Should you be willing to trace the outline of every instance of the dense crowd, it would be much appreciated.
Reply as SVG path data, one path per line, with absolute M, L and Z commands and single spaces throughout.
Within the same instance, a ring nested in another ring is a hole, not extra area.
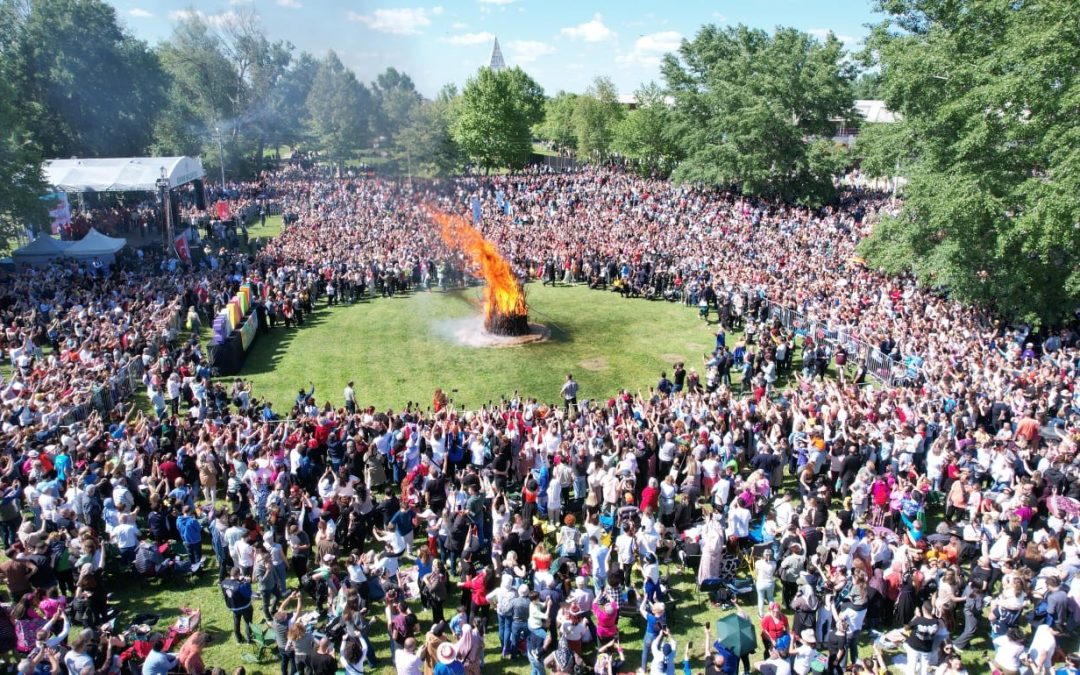
M 563 174 L 537 172 L 408 186 L 378 179 L 328 177 L 293 166 L 265 181 L 294 221 L 256 254 L 219 250 L 192 268 L 144 255 L 102 271 L 65 266 L 20 273 L 4 288 L 4 349 L 14 367 L 1 392 L 4 448 L 0 529 L 8 555 L 0 567 L 13 601 L 0 612 L 0 648 L 20 654 L 22 672 L 110 673 L 135 662 L 145 673 L 208 672 L 201 653 L 208 639 L 191 618 L 161 632 L 113 617 L 105 584 L 121 574 L 171 578 L 215 571 L 239 641 L 251 639 L 251 623 L 267 623 L 283 672 L 359 673 L 389 661 L 400 675 L 479 673 L 486 659 L 519 659 L 537 673 L 689 672 L 882 673 L 893 658 L 909 673 L 961 674 L 965 660 L 1003 673 L 1077 671 L 1068 634 L 1080 619 L 1080 464 L 1078 459 L 1080 346 L 1071 327 L 1034 338 L 903 279 L 884 277 L 856 260 L 854 246 L 891 204 L 885 195 L 847 187 L 835 207 L 810 211 L 598 168 Z M 458 410 L 436 391 L 430 412 L 366 408 L 350 382 L 337 397 L 301 388 L 291 409 L 276 411 L 243 381 L 216 379 L 198 334 L 243 281 L 253 283 L 263 330 L 299 330 L 315 305 L 466 283 L 470 267 L 430 225 L 430 205 L 469 216 L 476 198 L 484 214 L 480 226 L 526 279 L 553 284 L 585 284 L 633 298 L 680 299 L 717 326 L 716 346 L 698 368 L 679 365 L 647 392 L 580 392 L 571 376 L 560 392 L 535 392 L 480 411 Z M 872 386 L 842 346 L 772 318 L 769 306 L 782 306 L 876 346 L 888 359 L 917 354 L 922 365 L 907 387 Z M 107 375 L 138 359 L 153 415 L 120 406 L 60 426 L 65 410 L 90 400 Z M 702 650 L 675 611 L 710 602 L 725 608 L 742 600 L 756 647 L 707 631 Z M 700 594 L 676 594 L 672 567 L 689 568 Z M 391 653 L 379 653 L 371 637 L 384 633 Z

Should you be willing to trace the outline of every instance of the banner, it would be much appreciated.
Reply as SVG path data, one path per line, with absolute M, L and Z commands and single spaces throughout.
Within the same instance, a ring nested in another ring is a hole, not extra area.
M 258 327 L 258 321 L 256 313 L 252 312 L 240 328 L 241 345 L 246 353 L 256 336 Z
M 215 209 L 217 216 L 219 220 L 228 220 L 230 216 L 229 210 L 229 206 L 227 202 L 219 200 L 215 205 Z
M 44 201 L 49 202 L 48 211 L 51 222 L 51 230 L 52 234 L 57 235 L 61 233 L 61 228 L 71 223 L 71 211 L 67 193 L 63 192 L 48 193 L 40 198 Z
M 191 260 L 190 249 L 188 243 L 188 238 L 190 234 L 190 228 L 183 231 L 174 241 L 174 248 L 178 258 L 185 263 L 190 264 Z
M 475 225 L 479 225 L 482 218 L 482 213 L 481 204 L 479 196 L 473 196 L 471 204 L 473 221 Z

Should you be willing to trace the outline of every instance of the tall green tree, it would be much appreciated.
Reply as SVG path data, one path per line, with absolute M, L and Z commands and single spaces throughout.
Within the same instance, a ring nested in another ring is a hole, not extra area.
M 46 205 L 40 197 L 48 191 L 42 175 L 42 158 L 40 150 L 20 121 L 20 112 L 14 104 L 16 99 L 10 82 L 0 79 L 0 242 L 7 243 L 26 227 L 35 228 L 47 223 Z
M 169 102 L 159 114 L 155 137 L 155 148 L 158 152 L 174 154 L 201 154 L 212 171 L 223 160 L 229 173 L 249 175 L 261 167 L 265 147 L 276 143 L 281 136 L 293 136 L 299 123 L 297 113 L 306 109 L 306 90 L 300 108 L 288 97 L 289 77 L 293 46 L 286 42 L 269 40 L 256 13 L 244 10 L 222 27 L 211 26 L 200 15 L 192 14 L 177 22 L 169 39 L 159 47 L 158 54 L 170 80 Z M 225 152 L 219 152 L 219 140 Z
M 1070 316 L 1080 302 L 1080 111 L 1080 38 L 1074 5 L 1046 0 L 1007 2 L 892 0 L 878 4 L 888 17 L 871 32 L 867 52 L 877 57 L 886 104 L 901 117 L 888 132 L 877 132 L 863 140 L 861 153 L 874 159 L 866 170 L 886 176 L 898 163 L 905 179 L 903 212 L 878 224 L 861 249 L 870 262 L 895 272 L 911 271 L 924 283 L 946 289 L 952 296 L 997 310 L 1009 318 L 1052 323 Z
M 467 81 L 456 109 L 452 129 L 453 136 L 466 156 L 479 167 L 488 170 L 500 167 L 519 168 L 525 164 L 532 149 L 531 127 L 542 119 L 544 102 L 543 89 L 519 67 L 495 71 L 485 67 Z
M 840 167 L 840 158 L 827 141 L 834 134 L 838 119 L 852 119 L 854 66 L 845 61 L 842 43 L 830 33 L 823 42 L 792 28 L 779 28 L 772 34 L 743 26 L 720 28 L 708 24 L 691 40 L 684 40 L 677 53 L 665 55 L 661 70 L 675 102 L 674 115 L 685 158 L 674 172 L 675 179 L 741 187 L 744 193 L 818 205 L 834 196 L 832 177 Z
M 332 160 L 341 161 L 354 157 L 360 149 L 367 146 L 371 136 L 372 98 L 370 92 L 341 61 L 335 52 L 330 51 L 320 64 L 308 96 L 308 106 L 310 127 L 316 147 Z
M 663 89 L 654 82 L 650 82 L 635 92 L 635 106 L 615 127 L 612 148 L 627 159 L 637 172 L 645 176 L 657 173 L 664 175 L 670 172 L 681 157 L 680 145 L 674 135 L 673 112 L 666 100 Z
M 114 8 L 101 0 L 0 0 L 0 54 L 0 76 L 11 84 L 14 105 L 22 121 L 47 157 L 85 156 L 92 157 L 137 155 L 145 153 L 152 137 L 154 114 L 165 102 L 164 76 L 156 57 L 145 43 L 134 38 L 121 27 Z
M 618 100 L 617 90 L 609 77 L 597 77 L 584 94 L 576 98 L 572 118 L 576 140 L 576 147 L 579 155 L 587 158 L 606 159 L 609 155 L 617 126 L 624 116 L 624 109 Z
M 577 145 L 577 136 L 574 121 L 574 114 L 575 106 L 578 95 L 560 90 L 555 96 L 545 100 L 543 121 L 535 126 L 534 133 L 537 138 L 550 144 L 557 150 L 575 150 Z
M 409 118 L 394 137 L 395 144 L 406 152 L 406 165 L 413 174 L 424 176 L 448 176 L 459 170 L 463 163 L 463 157 L 451 133 L 451 125 L 453 118 L 452 101 L 441 97 L 433 101 L 424 101 L 412 107 Z
M 392 142 L 395 136 L 409 121 L 414 108 L 419 105 L 422 99 L 412 80 L 407 74 L 389 66 L 384 72 L 378 75 L 371 88 L 375 105 L 372 118 L 373 133 Z

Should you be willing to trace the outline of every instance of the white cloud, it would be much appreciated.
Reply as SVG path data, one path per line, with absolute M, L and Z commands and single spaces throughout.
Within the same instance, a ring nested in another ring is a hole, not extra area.
M 283 7 L 294 9 L 299 9 L 303 7 L 303 4 L 297 0 L 276 0 L 276 4 Z
M 254 0 L 229 0 L 229 4 L 235 6 L 242 5 L 253 4 Z
M 143 19 L 144 18 L 153 18 L 154 14 L 147 10 L 140 8 L 136 7 L 129 10 L 128 13 L 131 17 Z
M 436 6 L 431 9 L 431 13 L 436 16 L 442 15 L 444 12 L 444 8 L 441 6 Z
M 590 21 L 575 26 L 562 28 L 560 32 L 563 36 L 592 43 L 604 42 L 615 37 L 615 33 L 603 23 L 601 14 L 597 13 Z
M 179 21 L 191 19 L 198 19 L 212 27 L 220 28 L 235 24 L 239 20 L 239 16 L 234 11 L 228 11 L 217 14 L 207 14 L 199 10 L 186 9 L 173 11 L 169 13 L 169 18 L 174 21 Z
M 493 42 L 495 35 L 489 32 L 477 32 L 475 33 L 468 33 L 450 36 L 444 40 L 452 45 L 467 46 L 482 44 L 489 44 Z
M 360 22 L 372 29 L 380 32 L 403 35 L 413 35 L 420 34 L 423 28 L 429 26 L 431 22 L 428 16 L 428 11 L 423 8 L 381 8 L 374 10 L 373 15 L 364 15 L 351 11 L 347 12 L 347 16 L 350 20 Z
M 859 38 L 847 35 L 834 35 L 843 45 L 847 49 L 851 49 L 857 46 L 860 42 Z M 824 28 L 811 28 L 805 32 L 823 42 L 827 40 L 828 36 L 832 31 Z
M 479 4 L 496 5 L 507 5 L 511 4 L 517 0 L 478 0 Z
M 719 12 L 713 12 L 711 17 L 721 24 L 727 22 L 727 17 L 723 14 Z
M 468 24 L 460 21 L 456 21 L 451 24 L 451 28 L 455 30 L 459 30 L 467 28 Z
M 525 41 L 519 40 L 508 43 L 508 47 L 511 51 L 516 62 L 533 62 L 542 56 L 551 54 L 556 51 L 554 47 L 546 43 L 538 41 Z
M 634 65 L 656 66 L 660 64 L 661 58 L 664 54 L 676 51 L 680 45 L 683 36 L 678 31 L 663 31 L 640 36 L 634 43 L 634 49 L 630 52 L 617 55 L 616 59 L 619 63 Z

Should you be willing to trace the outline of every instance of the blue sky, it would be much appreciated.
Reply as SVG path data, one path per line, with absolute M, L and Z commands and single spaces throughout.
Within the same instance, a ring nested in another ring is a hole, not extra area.
M 410 73 L 422 94 L 432 97 L 445 82 L 461 84 L 489 59 L 493 36 L 498 36 L 507 65 L 523 67 L 552 95 L 559 90 L 582 92 L 597 74 L 611 77 L 621 93 L 631 93 L 642 83 L 660 79 L 658 64 L 663 53 L 675 50 L 681 38 L 690 37 L 704 24 L 744 24 L 770 30 L 778 25 L 791 26 L 823 36 L 829 29 L 853 48 L 869 33 L 866 24 L 880 20 L 869 0 L 718 0 L 713 2 L 673 0 L 663 3 L 627 0 L 594 0 L 585 3 L 556 0 L 261 0 L 110 0 L 134 35 L 155 44 L 169 36 L 174 21 L 187 12 L 197 12 L 213 23 L 228 22 L 230 15 L 250 7 L 258 13 L 271 37 L 287 39 L 298 48 L 320 55 L 333 48 L 362 81 L 369 81 L 390 65 Z

